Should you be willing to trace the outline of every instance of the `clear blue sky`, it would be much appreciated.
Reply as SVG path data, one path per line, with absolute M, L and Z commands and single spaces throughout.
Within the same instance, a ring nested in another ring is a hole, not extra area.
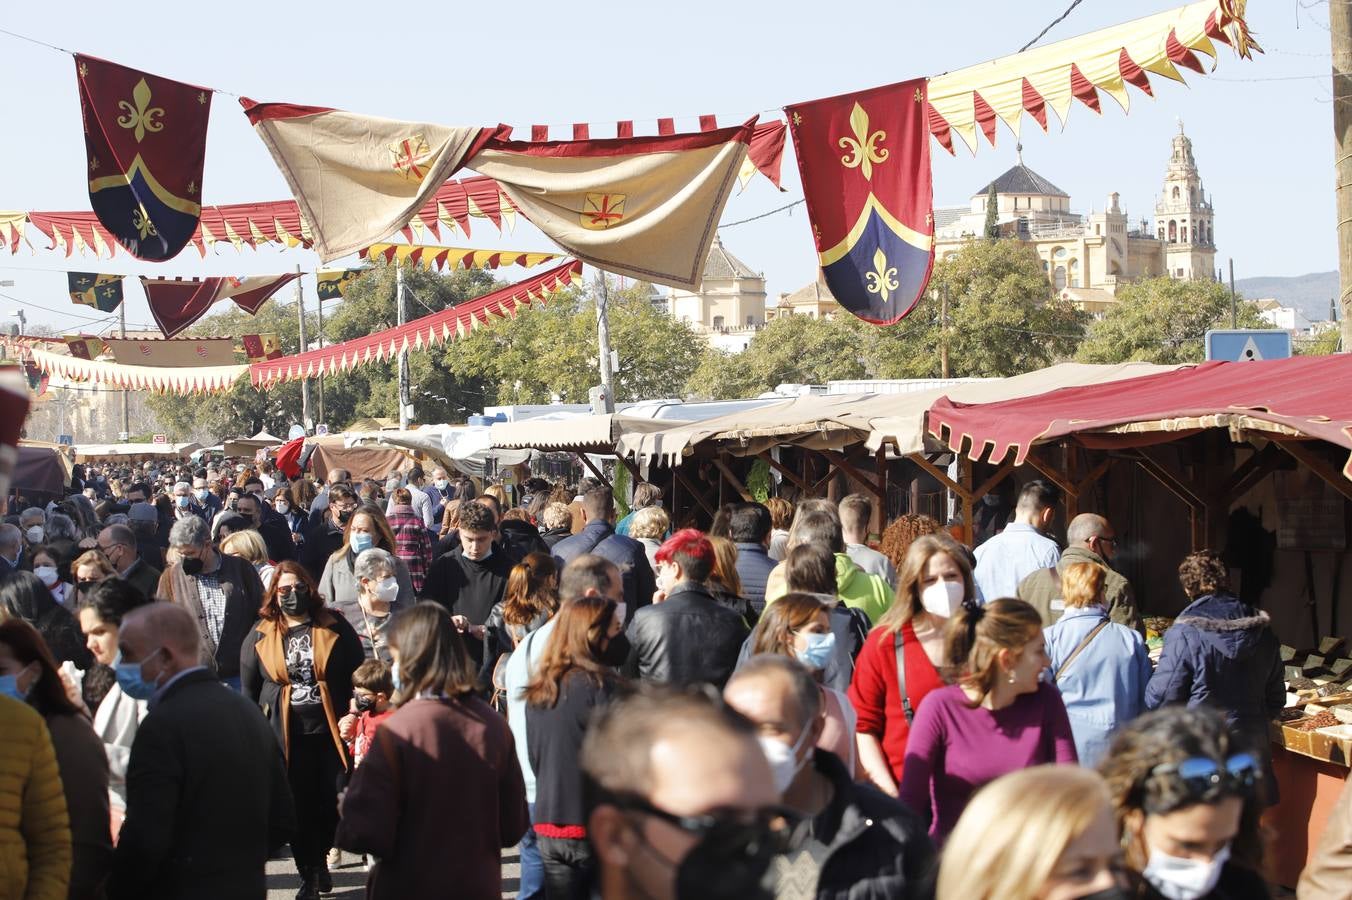
M 0 27 L 176 79 L 262 99 L 324 105 L 389 117 L 474 125 L 590 122 L 605 129 L 617 119 L 649 120 L 716 112 L 725 123 L 782 105 L 961 67 L 1015 51 L 1064 10 L 1069 0 L 966 0 L 929 4 L 734 3 L 687 0 L 681 3 L 607 2 L 462 4 L 315 2 L 145 3 L 126 9 L 81 1 L 11 4 Z M 1222 45 L 1215 77 L 1186 73 L 1188 87 L 1153 76 L 1155 101 L 1133 91 L 1130 116 L 1104 95 L 1102 117 L 1075 103 L 1066 130 L 1045 135 L 1025 118 L 1024 161 L 1070 194 L 1074 209 L 1086 211 L 1117 190 L 1133 220 L 1152 213 L 1178 118 L 1185 121 L 1207 190 L 1214 196 L 1219 264 L 1233 256 L 1238 276 L 1293 275 L 1336 268 L 1331 90 L 1327 74 L 1330 64 L 1326 3 L 1256 1 L 1249 4 L 1250 24 L 1268 53 L 1245 63 Z M 74 64 L 63 54 L 0 35 L 5 140 L 0 145 L 0 209 L 89 209 Z M 113 261 L 63 256 L 38 245 L 0 259 L 0 277 L 16 283 L 0 292 L 55 311 L 25 307 L 28 320 L 67 330 L 103 328 L 76 318 L 92 311 L 69 304 L 61 271 L 72 269 L 178 276 L 253 274 L 317 268 L 319 258 L 309 251 L 237 251 L 225 244 L 204 259 L 191 247 L 167 265 L 144 264 L 120 252 Z M 232 96 L 217 94 L 213 101 L 203 198 L 209 204 L 286 199 L 287 187 Z M 766 274 L 771 297 L 801 287 L 816 275 L 806 215 L 802 208 L 724 231 L 727 248 Z M 1014 161 L 1014 138 L 1000 125 L 997 147 L 950 157 L 934 144 L 935 205 L 960 203 Z M 1159 0 L 1085 0 L 1043 43 L 1179 5 Z M 724 211 L 725 223 L 759 214 L 802 196 L 790 145 L 782 195 L 760 177 Z M 472 238 L 456 245 L 528 249 L 552 246 L 528 224 L 507 235 L 476 219 Z M 151 322 L 139 286 L 128 284 L 129 324 Z M 0 297 L 0 316 L 18 307 Z

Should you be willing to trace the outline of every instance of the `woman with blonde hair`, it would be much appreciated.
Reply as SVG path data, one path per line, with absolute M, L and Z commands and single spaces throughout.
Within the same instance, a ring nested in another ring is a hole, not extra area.
M 936 900 L 1125 900 L 1114 867 L 1119 850 L 1110 794 L 1103 778 L 1092 770 L 1043 765 L 1002 776 L 978 792 L 960 818 L 945 848 L 939 874 Z
M 932 692 L 917 711 L 907 745 L 899 798 L 930 823 L 930 835 L 941 846 L 974 793 L 982 786 L 1007 773 L 1039 764 L 1078 762 L 1066 709 L 1056 688 L 1039 680 L 1048 663 L 1039 612 L 1028 603 L 1006 597 L 983 606 L 962 605 L 948 623 L 947 658 L 961 662 L 958 682 Z
M 913 541 L 899 567 L 896 599 L 869 635 L 858 657 L 849 696 L 858 714 L 857 739 L 860 761 L 869 781 L 885 793 L 895 797 L 901 780 L 913 719 L 924 698 L 944 684 L 941 673 L 946 667 L 945 630 L 951 614 L 962 604 L 975 602 L 975 588 L 970 565 L 962 547 L 944 536 L 926 535 Z
M 1080 764 L 1093 767 L 1104 756 L 1113 731 L 1144 711 L 1144 695 L 1152 670 L 1145 642 L 1135 630 L 1111 621 L 1104 603 L 1105 568 L 1089 561 L 1068 564 L 1060 574 L 1061 593 L 1066 606 L 1061 619 L 1044 631 L 1054 684 L 1059 688 L 1069 716 Z
M 71 566 L 76 591 L 75 596 L 78 603 L 82 604 L 85 596 L 103 581 L 118 575 L 117 571 L 101 550 L 88 550 L 75 559 Z
M 251 564 L 256 570 L 265 591 L 270 588 L 275 569 L 268 558 L 266 545 L 259 532 L 250 529 L 231 533 L 220 542 L 220 549 L 222 553 L 242 559 Z
M 670 516 L 662 506 L 649 506 L 636 512 L 630 527 L 629 536 L 643 544 L 651 569 L 656 570 L 656 553 L 670 530 Z
M 789 532 L 794 516 L 795 510 L 793 504 L 780 496 L 767 499 L 764 504 L 770 513 L 771 519 L 771 539 L 767 554 L 772 560 L 781 561 L 786 555 Z

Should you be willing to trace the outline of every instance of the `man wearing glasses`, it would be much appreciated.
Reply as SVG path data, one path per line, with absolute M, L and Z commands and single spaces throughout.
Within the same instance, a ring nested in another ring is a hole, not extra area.
M 161 572 L 144 561 L 137 553 L 135 533 L 126 525 L 112 525 L 102 529 L 97 538 L 98 548 L 113 566 L 121 577 L 148 599 L 154 599 Z
M 333 484 L 328 489 L 328 506 L 316 525 L 306 533 L 301 562 L 317 583 L 321 579 L 328 559 L 343 545 L 347 525 L 358 504 L 356 494 L 345 484 Z
M 1061 593 L 1060 576 L 1071 563 L 1094 562 L 1108 571 L 1104 585 L 1104 601 L 1112 621 L 1144 633 L 1130 582 L 1110 566 L 1118 550 L 1118 535 L 1107 519 L 1097 514 L 1085 513 L 1074 517 L 1067 530 L 1068 546 L 1055 567 L 1039 569 L 1026 577 L 1019 585 L 1017 597 L 1037 608 L 1047 626 L 1057 622 L 1066 608 Z
M 771 896 L 764 883 L 773 858 L 787 846 L 790 814 L 779 805 L 779 793 L 753 727 L 706 693 L 646 684 L 639 692 L 606 708 L 593 723 L 583 744 L 581 762 L 589 812 L 587 834 L 597 859 L 597 895 L 604 900 L 640 897 L 655 900 L 678 898 L 757 900 Z

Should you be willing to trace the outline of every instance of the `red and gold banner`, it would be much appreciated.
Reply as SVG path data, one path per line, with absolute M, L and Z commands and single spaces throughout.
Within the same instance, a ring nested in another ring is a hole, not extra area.
M 100 338 L 81 335 L 67 335 L 65 341 L 70 355 L 79 359 L 90 360 L 96 359 L 107 351 L 107 344 Z
M 381 257 L 388 263 L 396 262 L 422 266 L 426 269 L 451 270 L 474 268 L 494 269 L 504 266 L 520 266 L 528 268 L 559 259 L 560 255 L 555 253 L 502 250 L 483 250 L 429 245 L 411 244 L 377 243 L 362 251 L 360 256 L 373 260 Z M 340 273 L 319 273 L 321 277 L 321 298 L 324 298 L 323 276 Z M 347 270 L 346 274 L 362 270 Z
M 845 309 L 863 320 L 880 325 L 894 324 L 911 310 L 928 284 L 933 258 L 932 194 L 924 78 L 787 107 L 820 265 L 832 293 Z
M 139 258 L 160 262 L 174 257 L 188 243 L 198 225 L 207 129 L 212 91 L 77 53 L 75 59 L 84 123 L 90 203 L 98 219 L 122 246 Z
M 251 334 L 242 336 L 242 351 L 250 363 L 280 358 L 282 354 L 279 338 L 276 333 L 265 333 L 261 334 Z
M 330 346 L 250 366 L 250 377 L 256 388 L 265 389 L 278 383 L 340 371 L 390 358 L 405 349 L 421 349 L 460 339 L 495 318 L 513 317 L 521 307 L 534 302 L 543 302 L 573 282 L 581 273 L 581 262 L 570 260 L 563 264 L 515 284 L 397 327 Z
M 201 279 L 140 278 L 153 316 L 166 338 L 173 338 L 200 318 L 219 300 L 230 299 L 250 313 L 256 313 L 261 304 L 281 287 L 300 277 L 300 273 L 293 272 L 283 275 L 251 276 L 242 278 L 224 277 L 213 277 Z

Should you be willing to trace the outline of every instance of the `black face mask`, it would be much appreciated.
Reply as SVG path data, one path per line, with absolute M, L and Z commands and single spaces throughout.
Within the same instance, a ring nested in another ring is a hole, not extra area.
M 346 525 L 352 517 L 353 510 L 345 509 L 338 512 L 338 520 L 341 524 Z
M 372 695 L 354 695 L 354 704 L 358 712 L 367 712 L 373 709 L 375 705 L 375 697 Z
M 745 840 L 727 841 L 716 830 L 705 834 L 676 866 L 675 897 L 679 900 L 769 900 L 773 895 L 766 883 L 766 874 L 779 848 L 773 838 L 768 834 L 749 845 Z M 650 852 L 665 860 L 664 854 L 649 845 Z
M 77 582 L 77 591 L 81 594 L 85 594 L 97 587 L 100 582 L 91 580 Z
M 308 614 L 310 603 L 309 588 L 302 584 L 298 584 L 293 586 L 289 593 L 278 592 L 278 605 L 282 612 L 289 616 L 298 618 Z
M 626 662 L 630 653 L 631 646 L 626 634 L 622 631 L 610 640 L 600 659 L 602 663 L 613 668 L 618 668 Z
M 1078 900 L 1128 900 L 1128 893 L 1116 884 L 1111 887 L 1088 895 L 1083 896 Z
M 182 568 L 185 574 L 191 576 L 195 576 L 203 572 L 204 564 L 200 558 L 194 557 L 187 557 L 182 560 Z

